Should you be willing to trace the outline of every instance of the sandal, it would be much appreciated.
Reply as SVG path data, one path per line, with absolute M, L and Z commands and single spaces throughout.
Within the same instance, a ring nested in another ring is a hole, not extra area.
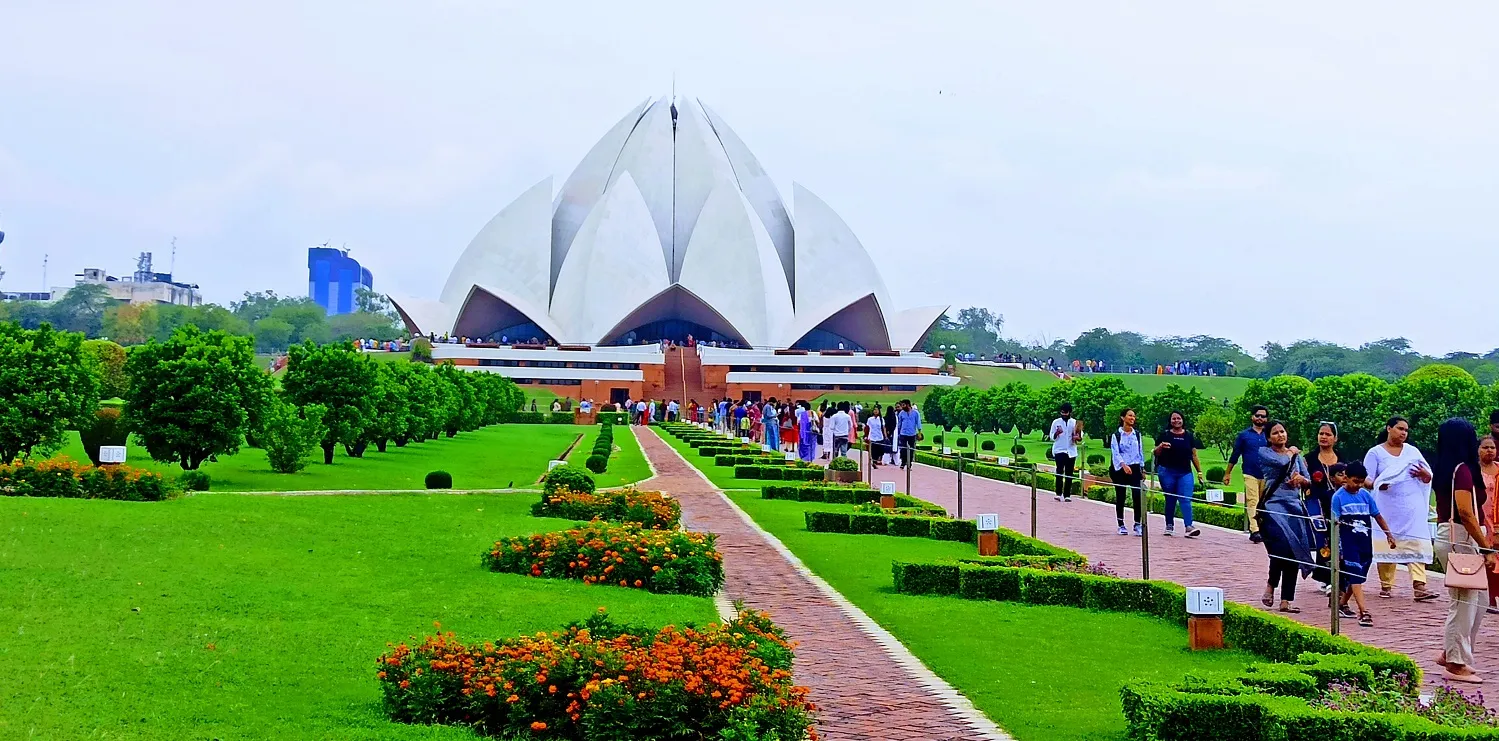
M 1272 607 L 1274 604 L 1274 594 L 1273 590 L 1268 590 L 1261 600 L 1262 604 L 1266 607 Z
M 1391 590 L 1387 589 L 1381 589 L 1379 593 L 1378 592 L 1378 597 L 1384 599 L 1389 599 L 1393 598 L 1393 594 Z
M 1279 608 L 1279 612 L 1290 614 L 1297 614 L 1301 613 L 1301 609 L 1294 605 L 1286 605 Z
M 1415 592 L 1414 601 L 1419 602 L 1425 602 L 1437 599 L 1439 593 L 1423 590 Z
M 1354 610 L 1346 606 L 1339 606 L 1338 610 L 1340 617 L 1345 618 L 1352 619 L 1360 616 L 1360 614 L 1355 612 Z M 1363 613 L 1363 615 L 1367 615 L 1370 613 Z
M 1371 614 L 1367 612 L 1364 612 L 1358 615 L 1358 624 L 1363 627 L 1373 627 L 1373 619 Z

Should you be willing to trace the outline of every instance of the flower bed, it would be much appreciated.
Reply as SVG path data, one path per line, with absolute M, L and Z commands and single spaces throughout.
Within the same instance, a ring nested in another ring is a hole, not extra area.
M 645 589 L 657 593 L 675 593 L 705 596 L 715 594 L 723 582 L 722 556 L 715 549 L 716 536 L 710 533 L 669 530 L 652 530 L 629 524 L 618 525 L 595 520 L 580 528 L 557 532 L 507 538 L 499 541 L 484 556 L 484 565 L 492 571 L 530 575 L 536 577 L 576 579 L 592 584 L 606 584 Z
M 487 735 L 521 739 L 760 739 L 786 741 L 815 738 L 807 689 L 791 684 L 792 647 L 765 614 L 742 610 L 733 621 L 699 628 L 666 627 L 656 631 L 616 625 L 602 612 L 563 631 L 482 643 L 462 643 L 451 633 L 430 636 L 417 646 L 396 645 L 378 659 L 378 677 L 388 715 L 400 722 L 463 724 Z
M 560 491 L 551 494 L 543 493 L 540 502 L 532 505 L 532 516 L 588 521 L 597 519 L 625 523 L 634 523 L 650 529 L 675 529 L 680 523 L 681 507 L 678 501 L 659 492 L 643 492 L 629 487 L 624 489 L 591 493 Z
M 21 462 L 0 466 L 0 495 L 42 497 L 102 499 L 132 501 L 160 501 L 171 495 L 172 489 L 162 475 L 146 470 L 119 465 L 95 466 L 80 464 L 66 458 Z

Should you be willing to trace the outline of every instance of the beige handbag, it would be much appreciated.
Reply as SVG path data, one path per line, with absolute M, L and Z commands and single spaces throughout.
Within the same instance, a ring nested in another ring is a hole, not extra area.
M 1452 541 L 1449 546 L 1445 584 L 1448 588 L 1484 590 L 1488 587 L 1484 556 L 1477 552 L 1476 546 L 1469 542 L 1461 543 L 1473 549 L 1475 553 L 1459 553 L 1455 551 L 1459 543 L 1455 540 L 1460 525 L 1457 520 L 1457 510 L 1454 498 L 1452 502 L 1449 523 L 1449 537 Z M 1455 498 L 1456 490 L 1456 469 L 1454 468 L 1452 494 Z M 1476 494 L 1474 494 L 1474 514 L 1479 512 Z

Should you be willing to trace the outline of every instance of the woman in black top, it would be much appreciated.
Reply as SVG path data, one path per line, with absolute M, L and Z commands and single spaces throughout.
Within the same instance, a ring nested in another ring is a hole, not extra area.
M 1310 487 L 1305 494 L 1305 506 L 1308 514 L 1313 517 L 1325 518 L 1331 510 L 1331 500 L 1338 487 L 1332 480 L 1331 470 L 1334 465 L 1347 462 L 1337 449 L 1338 433 L 1336 424 L 1332 422 L 1321 422 L 1317 432 L 1317 448 L 1305 453 L 1303 457 L 1306 468 L 1309 473 Z M 1318 590 L 1324 593 L 1330 592 L 1330 575 L 1327 565 L 1330 558 L 1330 549 L 1325 521 L 1314 521 L 1314 559 L 1319 567 L 1312 572 L 1312 578 L 1324 585 Z
M 1172 411 L 1168 416 L 1168 428 L 1157 435 L 1154 453 L 1160 485 L 1166 497 L 1165 516 L 1166 523 L 1165 536 L 1174 535 L 1174 521 L 1176 510 L 1180 508 L 1185 528 L 1185 537 L 1192 538 L 1199 536 L 1201 531 L 1193 526 L 1192 500 L 1195 484 L 1193 472 L 1201 473 L 1201 465 L 1196 450 L 1204 448 L 1191 431 L 1185 429 L 1184 416 L 1179 412 Z

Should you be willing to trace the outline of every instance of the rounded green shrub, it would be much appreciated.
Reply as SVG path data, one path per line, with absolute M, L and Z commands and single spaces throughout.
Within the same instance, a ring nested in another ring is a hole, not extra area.
M 1218 484 L 1222 484 L 1226 472 L 1224 467 L 1220 466 L 1212 466 L 1207 469 L 1205 473 L 1205 478 L 1209 483 Z
M 100 446 L 122 446 L 127 444 L 128 430 L 122 418 L 121 409 L 115 405 L 98 408 L 95 414 L 93 422 L 85 428 L 80 430 L 80 437 L 86 454 L 95 465 L 99 464 Z
M 939 446 L 943 444 L 944 437 L 940 434 L 932 436 L 933 445 L 937 445 Z
M 956 447 L 961 448 L 966 448 L 970 445 L 968 439 L 964 438 L 958 438 L 954 443 Z
M 828 467 L 829 470 L 838 471 L 856 471 L 860 470 L 857 462 L 847 457 L 840 456 L 832 459 Z
M 983 440 L 980 444 L 980 449 L 983 451 L 994 451 L 996 446 L 994 440 Z
M 551 469 L 542 479 L 543 489 L 548 494 L 561 490 L 579 493 L 592 493 L 595 489 L 596 485 L 592 475 L 587 470 L 568 464 L 564 464 Z
M 1024 446 L 1017 443 L 1011 447 L 1010 452 L 1015 456 L 1022 456 L 1022 457 L 1026 454 L 1026 450 Z
M 200 470 L 189 470 L 183 472 L 178 479 L 179 486 L 185 491 L 206 491 L 210 490 L 211 478 L 209 474 Z
M 607 457 L 596 453 L 587 457 L 585 463 L 585 467 L 590 471 L 596 474 L 603 473 L 607 467 Z
M 451 489 L 453 485 L 451 473 L 439 470 L 428 473 L 425 478 L 424 483 L 426 489 Z
M 1090 466 L 1097 465 L 1105 463 L 1105 457 L 1101 454 L 1089 454 L 1086 463 Z

